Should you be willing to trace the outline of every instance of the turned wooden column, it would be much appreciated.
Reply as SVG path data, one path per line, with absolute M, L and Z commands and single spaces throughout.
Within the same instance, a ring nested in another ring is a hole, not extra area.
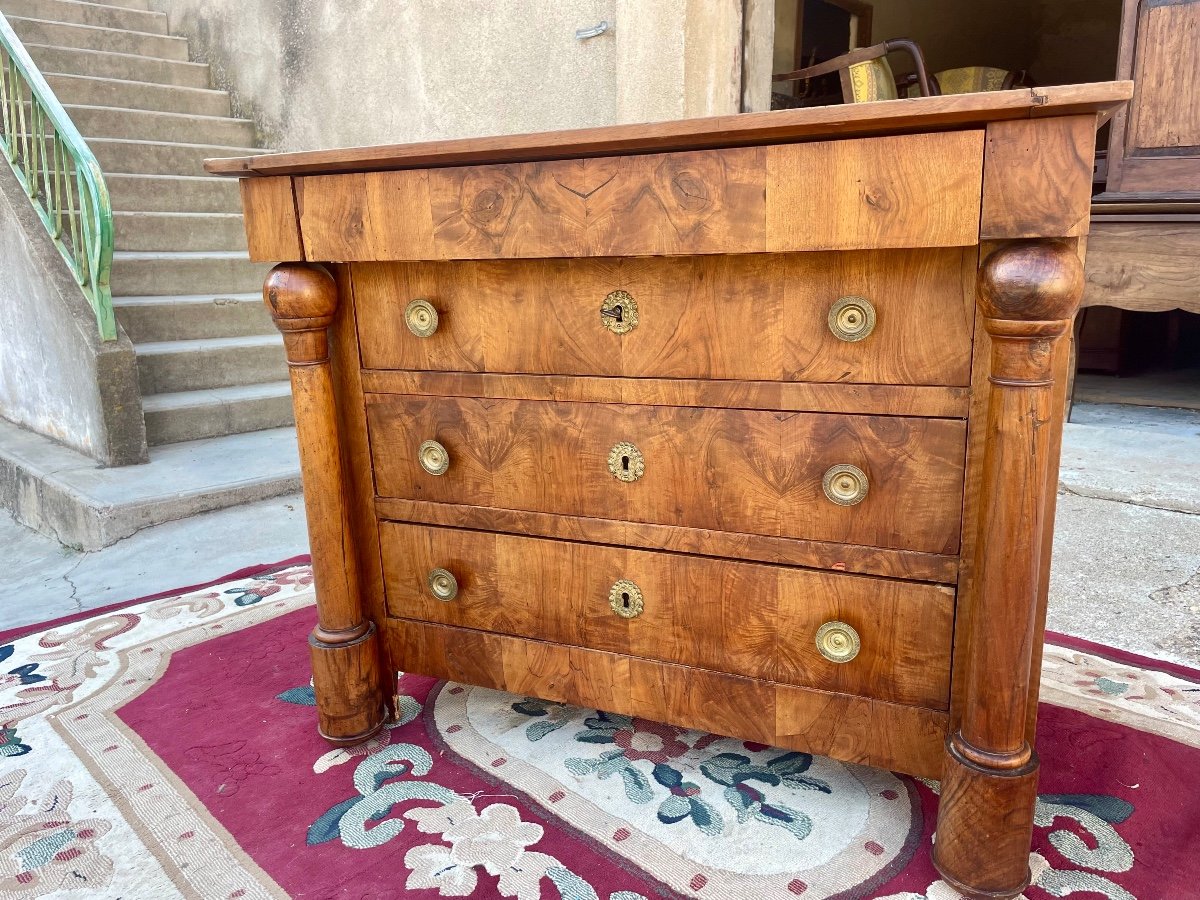
M 294 262 L 277 266 L 267 275 L 263 297 L 283 337 L 290 374 L 319 620 L 309 639 L 320 734 L 338 746 L 358 743 L 379 732 L 384 720 L 384 702 L 376 625 L 365 616 L 355 576 L 356 562 L 343 482 L 327 331 L 339 301 L 336 284 L 328 272 L 319 267 Z
M 1028 864 L 1039 760 L 1026 738 L 1028 704 L 1038 620 L 1038 597 L 1041 568 L 1050 563 L 1041 554 L 1052 419 L 1061 412 L 1052 407 L 1054 345 L 1068 332 L 1083 288 L 1082 268 L 1073 246 L 1053 241 L 1021 241 L 1003 245 L 985 260 L 978 279 L 978 306 L 991 342 L 986 448 L 982 467 L 975 572 L 977 587 L 967 658 L 954 660 L 966 672 L 966 694 L 960 726 L 947 740 L 938 823 L 933 854 L 935 866 L 951 885 L 971 898 L 1007 898 L 1017 896 L 1029 883 Z

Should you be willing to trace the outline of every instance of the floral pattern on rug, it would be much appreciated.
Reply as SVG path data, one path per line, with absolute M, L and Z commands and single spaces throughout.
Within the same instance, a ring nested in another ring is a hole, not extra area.
M 69 812 L 73 791 L 70 780 L 61 779 L 53 783 L 43 796 L 28 797 L 18 792 L 26 786 L 27 770 L 17 768 L 0 780 L 0 895 L 13 900 L 31 900 L 64 891 L 86 890 L 93 893 L 112 883 L 114 862 L 97 849 L 97 840 L 111 830 L 111 823 L 100 818 L 72 819 Z
M 0 894 L 21 898 L 230 898 L 334 897 L 351 884 L 357 896 L 634 900 L 666 897 L 951 900 L 956 894 L 936 877 L 927 855 L 936 808 L 936 783 L 640 720 L 405 674 L 395 723 L 361 747 L 333 749 L 316 738 L 304 638 L 313 621 L 311 571 L 304 565 L 132 606 L 11 641 L 0 650 Z M 1038 737 L 1043 763 L 1028 900 L 1076 895 L 1120 900 L 1186 896 L 1200 878 L 1200 825 L 1191 809 L 1200 743 L 1200 690 L 1190 680 L 1048 645 L 1042 683 L 1044 708 Z

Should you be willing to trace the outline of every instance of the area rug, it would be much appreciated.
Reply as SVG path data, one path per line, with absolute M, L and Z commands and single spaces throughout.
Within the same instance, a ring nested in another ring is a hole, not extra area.
M 305 565 L 290 565 L 49 627 L 0 645 L 0 898 L 345 898 L 448 897 L 586 900 L 860 898 L 949 900 L 957 895 L 936 877 L 929 855 L 939 785 L 883 771 L 616 715 L 403 674 L 399 721 L 377 739 L 352 750 L 332 750 L 317 737 L 305 639 L 314 619 L 311 574 Z M 1200 673 L 1076 643 L 1047 648 L 1039 748 L 1043 762 L 1028 898 L 1188 898 L 1200 892 Z

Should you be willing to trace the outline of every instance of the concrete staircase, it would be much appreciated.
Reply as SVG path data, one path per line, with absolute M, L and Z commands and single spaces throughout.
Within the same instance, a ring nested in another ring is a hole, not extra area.
M 253 123 L 232 117 L 229 94 L 210 88 L 209 66 L 189 61 L 187 39 L 167 34 L 167 15 L 147 9 L 148 0 L 0 0 L 2 11 L 97 156 L 108 181 L 114 210 L 115 246 L 112 282 L 116 315 L 136 347 L 148 442 L 154 446 L 291 425 L 292 412 L 281 340 L 264 309 L 260 292 L 266 267 L 251 263 L 246 254 L 236 182 L 205 176 L 201 165 L 206 157 L 256 154 Z

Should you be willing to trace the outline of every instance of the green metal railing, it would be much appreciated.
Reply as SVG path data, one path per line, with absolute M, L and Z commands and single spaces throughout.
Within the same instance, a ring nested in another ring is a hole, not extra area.
M 3 154 L 95 312 L 102 340 L 116 339 L 116 323 L 111 299 L 110 280 L 113 250 L 113 221 L 109 193 L 98 162 L 5 18 L 0 13 L 0 104 L 3 116 Z

